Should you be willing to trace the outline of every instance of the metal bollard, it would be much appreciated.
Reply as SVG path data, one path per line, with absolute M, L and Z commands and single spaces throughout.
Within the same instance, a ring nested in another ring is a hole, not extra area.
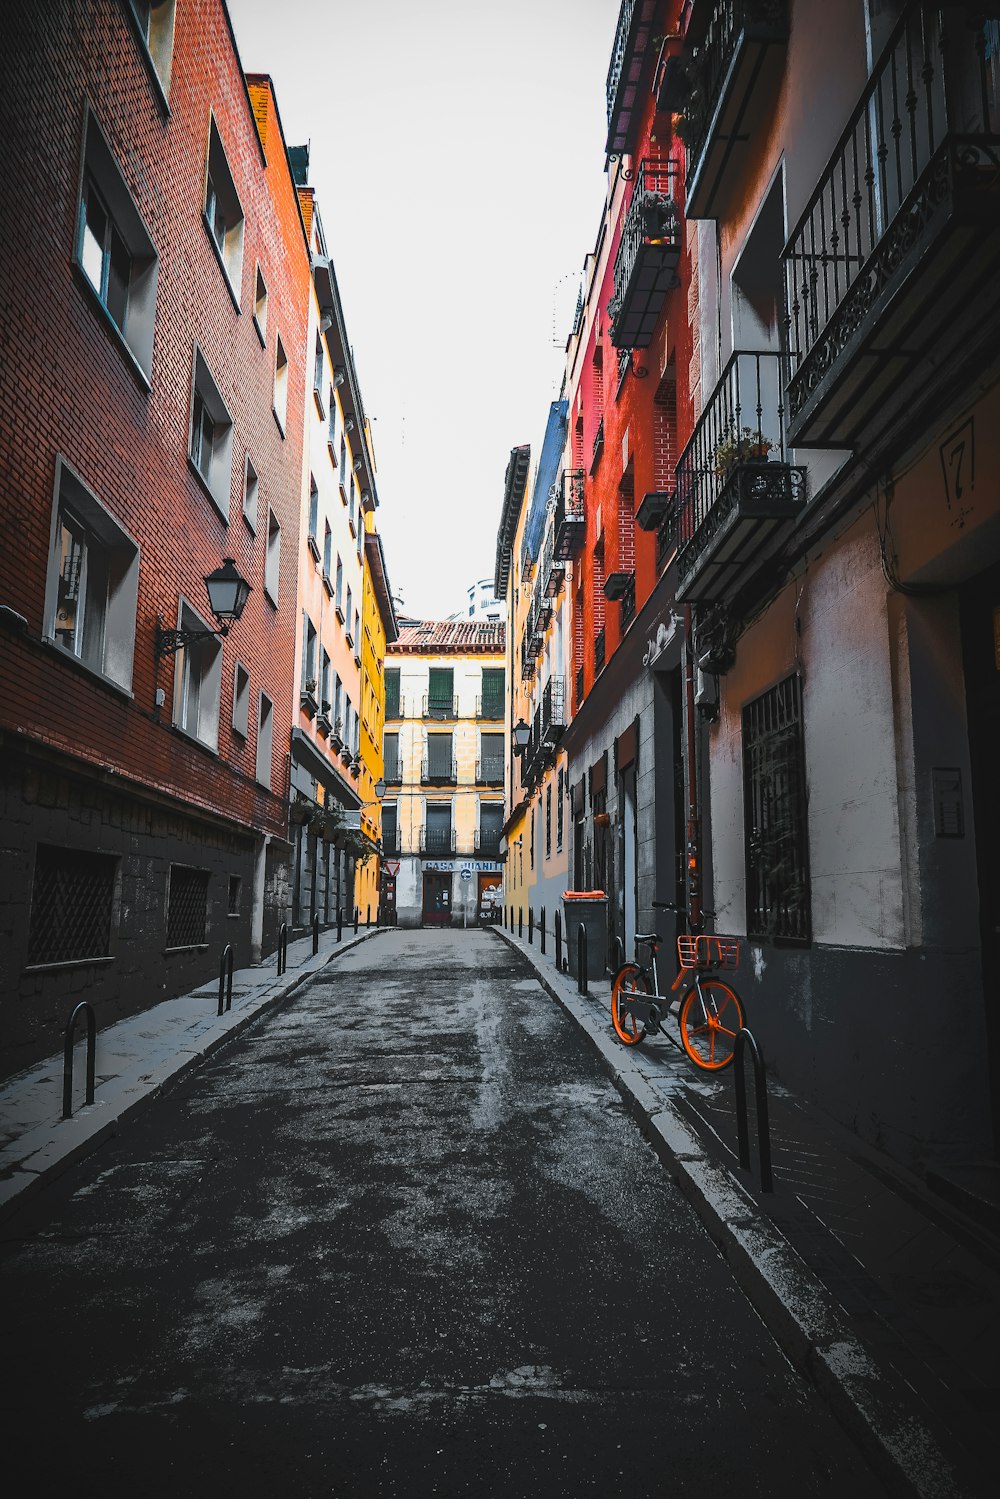
M 529 907 L 528 918 L 528 942 L 530 946 L 533 942 L 534 920 L 533 908 Z
M 518 936 L 520 940 L 523 936 L 523 907 L 518 907 Z
M 342 940 L 343 916 L 343 911 L 338 904 L 337 913 L 337 937 L 336 939 L 338 943 Z
M 287 952 L 288 930 L 286 922 L 282 922 L 279 927 L 278 936 L 277 963 L 277 975 L 282 977 L 287 965 Z
M 228 943 L 221 954 L 218 999 L 218 1016 L 222 1016 L 224 1012 L 224 995 L 225 997 L 225 1010 L 230 1011 L 232 1005 L 233 971 L 234 962 L 232 945 Z
M 561 913 L 558 908 L 554 915 L 555 964 L 556 972 L 562 972 L 562 920 Z
M 612 940 L 612 946 L 611 953 L 613 961 L 611 969 L 612 974 L 617 973 L 618 969 L 625 964 L 625 955 L 624 944 L 621 938 L 616 935 Z
M 577 947 L 578 987 L 578 992 L 585 995 L 588 993 L 588 966 L 587 933 L 585 925 L 581 922 L 578 927 Z
M 312 953 L 314 956 L 318 954 L 319 944 L 319 915 L 317 911 L 313 916 L 312 925 Z
M 359 908 L 355 905 L 354 912 L 354 935 L 357 935 L 359 923 Z
M 545 908 L 542 907 L 540 913 L 539 931 L 540 935 L 540 953 L 545 956 L 546 948 L 545 940 L 546 936 L 545 927 Z
M 77 1019 L 81 1011 L 85 1012 L 87 1032 L 86 1089 L 85 1101 L 87 1105 L 93 1105 L 95 1086 L 96 1038 L 96 1021 L 94 1009 L 87 1001 L 81 1001 L 75 1006 L 68 1020 L 65 1032 L 64 1055 L 63 1104 L 63 1120 L 69 1119 L 72 1114 L 72 1081 L 74 1036 Z
M 756 1039 L 748 1029 L 742 1027 L 737 1034 L 734 1046 L 734 1059 L 739 1159 L 741 1168 L 750 1170 L 750 1155 L 745 1076 L 743 1055 L 745 1048 L 749 1046 L 753 1063 L 761 1189 L 765 1193 L 773 1193 L 766 1081 L 764 1065 Z

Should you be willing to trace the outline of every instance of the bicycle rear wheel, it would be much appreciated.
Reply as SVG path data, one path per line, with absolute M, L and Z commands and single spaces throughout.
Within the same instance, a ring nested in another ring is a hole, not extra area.
M 623 964 L 618 970 L 612 983 L 611 1010 L 613 1028 L 623 1044 L 630 1046 L 641 1044 L 647 1034 L 646 1027 L 638 1022 L 634 1014 L 620 1008 L 620 1000 L 632 993 L 647 995 L 650 991 L 647 979 L 642 969 L 635 962 Z
M 717 979 L 703 979 L 700 984 L 701 998 L 697 987 L 692 987 L 682 1002 L 679 1019 L 681 1041 L 687 1056 L 698 1067 L 704 1070 L 723 1070 L 733 1062 L 736 1035 L 746 1022 L 742 1003 L 735 991 Z

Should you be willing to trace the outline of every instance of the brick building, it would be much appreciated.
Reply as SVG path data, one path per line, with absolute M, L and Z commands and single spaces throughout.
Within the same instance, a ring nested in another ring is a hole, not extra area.
M 309 267 L 304 224 L 272 95 L 261 88 L 254 111 L 222 0 L 164 0 L 150 7 L 123 0 L 24 2 L 4 8 L 6 165 L 0 190 L 0 296 L 5 312 L 0 380 L 0 491 L 5 541 L 0 567 L 0 753 L 5 827 L 0 936 L 5 1071 L 54 1050 L 73 1000 L 93 1001 L 100 1024 L 209 978 L 227 941 L 240 964 L 270 945 L 286 899 L 288 763 L 296 613 L 295 572 L 302 475 Z M 230 557 L 251 589 L 242 618 L 217 636 L 204 579 Z

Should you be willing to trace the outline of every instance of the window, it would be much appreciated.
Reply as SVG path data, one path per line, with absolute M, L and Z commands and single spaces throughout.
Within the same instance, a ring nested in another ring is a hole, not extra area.
M 343 729 L 342 716 L 342 708 L 343 692 L 342 683 L 338 673 L 334 673 L 334 694 L 333 698 L 334 730 L 339 733 Z
M 204 214 L 204 221 L 209 231 L 210 238 L 226 277 L 228 286 L 238 307 L 241 284 L 244 228 L 244 216 L 215 119 L 211 117 L 210 124 Z
M 176 654 L 173 723 L 212 750 L 217 750 L 219 723 L 222 665 L 222 642 L 211 632 L 206 637 L 188 642 Z M 178 627 L 187 630 L 210 630 L 209 625 L 182 599 L 179 611 Z
M 346 611 L 345 618 L 346 624 L 345 633 L 349 644 L 353 644 L 353 638 L 351 634 L 351 629 L 353 621 L 353 599 L 352 588 L 348 584 L 346 598 Z
M 250 698 L 249 687 L 249 673 L 241 663 L 237 662 L 235 666 L 234 679 L 232 722 L 233 730 L 244 738 L 248 738 L 249 726 L 249 702 Z
M 324 352 L 321 334 L 317 334 L 315 350 L 313 391 L 316 404 L 321 416 L 325 416 L 326 412 L 323 403 L 324 363 Z
M 397 804 L 383 802 L 381 810 L 381 832 L 383 849 L 385 853 L 390 855 L 399 852 L 398 813 Z
M 451 823 L 452 813 L 450 801 L 443 803 L 428 803 L 426 809 L 425 849 L 428 854 L 447 854 L 452 852 L 453 844 Z
M 430 781 L 453 781 L 455 777 L 453 758 L 453 735 L 449 732 L 428 734 L 427 743 L 427 756 L 426 779 Z
M 561 851 L 563 846 L 564 830 L 565 776 L 564 767 L 558 769 L 557 782 L 556 829 L 556 844 L 557 852 Z
M 93 115 L 88 112 L 85 138 L 82 188 L 74 258 L 87 283 L 148 383 L 151 371 L 159 258 L 119 168 Z
M 399 752 L 399 736 L 398 732 L 384 733 L 383 741 L 384 775 L 387 782 L 398 783 L 402 781 L 401 766 Z
M 384 675 L 385 697 L 385 713 L 386 719 L 394 719 L 400 717 L 400 670 L 396 668 L 386 668 Z
M 259 263 L 256 269 L 255 290 L 254 323 L 263 346 L 266 346 L 267 306 L 268 296 L 267 287 Z
M 503 668 L 484 668 L 482 672 L 482 718 L 503 719 L 504 715 L 505 681 L 505 673 Z
M 322 713 L 329 714 L 331 707 L 331 657 L 324 647 L 321 654 L 322 659 L 320 683 L 320 705 Z
M 324 521 L 324 535 L 322 568 L 323 578 L 328 594 L 332 592 L 331 570 L 332 566 L 332 532 L 329 521 Z
M 496 859 L 499 855 L 499 848 L 504 819 L 503 804 L 499 802 L 485 802 L 480 804 L 480 824 L 478 850 L 483 857 Z
M 319 492 L 315 479 L 310 475 L 309 511 L 308 526 L 308 543 L 315 561 L 319 563 L 320 557 L 318 534 Z
M 454 717 L 454 699 L 453 692 L 454 674 L 451 668 L 429 668 L 428 703 L 427 712 L 429 717 L 445 718 Z
M 343 599 L 343 567 L 342 560 L 338 553 L 336 571 L 335 598 L 335 606 L 337 614 L 342 624 L 344 620 Z
M 339 472 L 339 481 L 341 489 L 342 500 L 346 503 L 346 486 L 347 449 L 345 437 L 342 435 L 340 441 Z
M 240 915 L 240 901 L 242 881 L 241 877 L 237 875 L 230 875 L 227 908 L 227 916 L 234 917 Z
M 264 591 L 275 606 L 277 606 L 278 598 L 280 563 L 280 527 L 273 511 L 269 511 L 267 541 L 264 576 Z
M 209 872 L 180 865 L 170 865 L 168 882 L 166 947 L 176 948 L 205 945 L 207 936 L 207 919 Z
M 504 735 L 500 733 L 483 733 L 481 736 L 479 780 L 481 784 L 502 784 L 504 777 Z
M 131 6 L 150 58 L 165 95 L 169 93 L 174 32 L 175 0 L 131 0 Z
M 117 865 L 117 860 L 109 855 L 38 845 L 36 852 L 30 908 L 27 963 L 33 966 L 109 958 Z
M 811 925 L 803 748 L 801 680 L 794 674 L 745 706 L 742 711 L 747 920 L 747 935 L 809 942 Z
M 328 404 L 329 413 L 328 430 L 328 449 L 331 460 L 336 468 L 337 460 L 337 409 L 334 385 L 330 385 Z
M 301 685 L 304 692 L 315 693 L 317 682 L 317 632 L 307 613 L 303 613 L 303 649 L 301 675 Z
M 224 520 L 228 523 L 231 480 L 232 422 L 221 395 L 200 350 L 196 346 L 194 364 L 189 454 L 191 463 L 203 482 L 211 499 Z
M 552 853 L 552 786 L 550 781 L 546 788 L 545 811 L 545 858 L 550 860 Z
M 355 653 L 355 659 L 359 661 L 361 647 L 360 624 L 360 616 L 359 611 L 355 608 L 354 615 L 354 623 L 353 638 Z
M 348 517 L 352 535 L 356 534 L 357 523 L 356 512 L 357 490 L 355 477 L 352 472 L 349 481 L 349 508 Z
M 287 419 L 288 383 L 288 360 L 280 335 L 276 340 L 276 353 L 273 398 L 273 410 L 281 431 L 284 436 Z
M 258 491 L 259 483 L 257 473 L 251 461 L 247 457 L 245 471 L 243 505 L 243 513 L 244 519 L 252 531 L 256 532 L 258 513 Z
M 46 597 L 46 637 L 88 667 L 127 691 L 131 688 L 135 637 L 139 562 L 138 547 L 64 461 L 58 458 Z
M 272 779 L 273 706 L 271 700 L 262 692 L 259 699 L 258 729 L 255 774 L 257 782 L 267 788 L 271 787 Z

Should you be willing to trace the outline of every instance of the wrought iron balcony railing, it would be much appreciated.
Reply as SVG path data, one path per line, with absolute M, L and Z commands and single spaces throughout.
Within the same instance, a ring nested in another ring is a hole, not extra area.
M 597 429 L 594 436 L 591 461 L 591 474 L 594 473 L 600 460 L 604 448 L 605 434 L 605 427 L 603 414 L 599 421 Z
M 501 833 L 500 829 L 478 828 L 475 834 L 475 851 L 482 857 L 496 859 L 500 857 L 500 849 Z
M 636 582 L 634 573 L 631 573 L 626 583 L 620 599 L 621 621 L 623 629 L 634 617 L 636 610 Z
M 798 515 L 805 501 L 805 469 L 788 463 L 780 354 L 737 351 L 731 356 L 677 464 L 675 501 L 678 553 L 678 599 L 708 600 L 725 596 L 737 589 L 773 550 L 781 534 Z
M 445 763 L 437 762 L 431 762 L 427 756 L 422 759 L 421 774 L 421 784 L 457 784 L 457 762 L 454 758 Z
M 575 556 L 584 543 L 586 528 L 585 505 L 585 473 L 583 469 L 563 471 L 559 479 L 554 522 L 554 556 L 561 560 L 568 560 Z
M 476 778 L 478 785 L 503 785 L 505 770 L 503 756 L 484 756 L 477 761 Z
M 478 719 L 495 720 L 503 720 L 505 711 L 505 702 L 503 694 L 485 694 L 476 697 L 476 715 Z
M 565 679 L 561 676 L 552 676 L 543 689 L 541 708 L 541 737 L 550 744 L 557 742 L 566 726 L 565 697 Z
M 453 853 L 456 849 L 456 831 L 451 828 L 425 828 L 420 829 L 419 846 L 421 852 L 433 855 L 440 855 Z
M 441 720 L 457 718 L 457 698 L 453 695 L 435 695 L 425 694 L 422 703 L 422 717 L 427 718 Z
M 401 784 L 403 780 L 402 764 L 398 758 L 393 758 L 385 757 L 383 775 L 387 784 Z
M 667 292 L 678 283 L 677 269 L 682 247 L 682 227 L 679 203 L 680 179 L 677 163 L 669 159 L 646 158 L 639 165 L 615 260 L 613 297 L 609 305 L 611 343 L 621 350 L 649 347 Z
M 383 830 L 381 837 L 382 847 L 383 854 L 390 857 L 397 855 L 401 852 L 401 837 L 398 829 L 394 829 L 388 832 Z
M 594 662 L 595 676 L 602 670 L 605 664 L 606 656 L 606 634 L 603 626 L 595 637 L 594 644 Z
M 542 585 L 548 599 L 553 599 L 558 596 L 563 584 L 565 572 L 562 560 L 556 560 L 554 553 L 554 525 L 550 525 L 546 532 L 543 550 Z
M 677 525 L 676 496 L 672 494 L 669 502 L 662 514 L 656 528 L 656 562 L 658 568 L 662 568 L 666 561 L 675 553 L 677 545 Z
M 1000 97 L 997 84 L 995 30 L 990 57 L 985 23 L 960 14 L 960 6 L 934 11 L 926 4 L 910 3 L 901 16 L 783 252 L 790 374 L 788 388 L 789 424 L 796 441 L 861 448 L 871 460 L 881 432 L 892 432 L 896 419 L 920 424 L 920 406 L 937 412 L 950 386 L 949 360 L 970 370 L 977 346 L 996 338 L 1000 152 Z
M 697 50 L 686 48 L 684 97 L 678 101 L 685 121 L 681 127 L 687 149 L 688 171 L 686 210 L 687 218 L 718 217 L 722 195 L 741 170 L 741 161 L 752 147 L 764 111 L 773 106 L 778 75 L 789 33 L 787 0 L 713 0 L 699 0 L 687 36 L 700 38 Z M 706 12 L 707 19 L 702 22 L 698 12 Z
M 645 99 L 642 84 L 653 63 L 653 38 L 657 8 L 656 0 L 623 0 L 621 7 L 606 85 L 608 125 L 607 151 L 609 155 L 629 151 L 633 134 L 638 125 Z

